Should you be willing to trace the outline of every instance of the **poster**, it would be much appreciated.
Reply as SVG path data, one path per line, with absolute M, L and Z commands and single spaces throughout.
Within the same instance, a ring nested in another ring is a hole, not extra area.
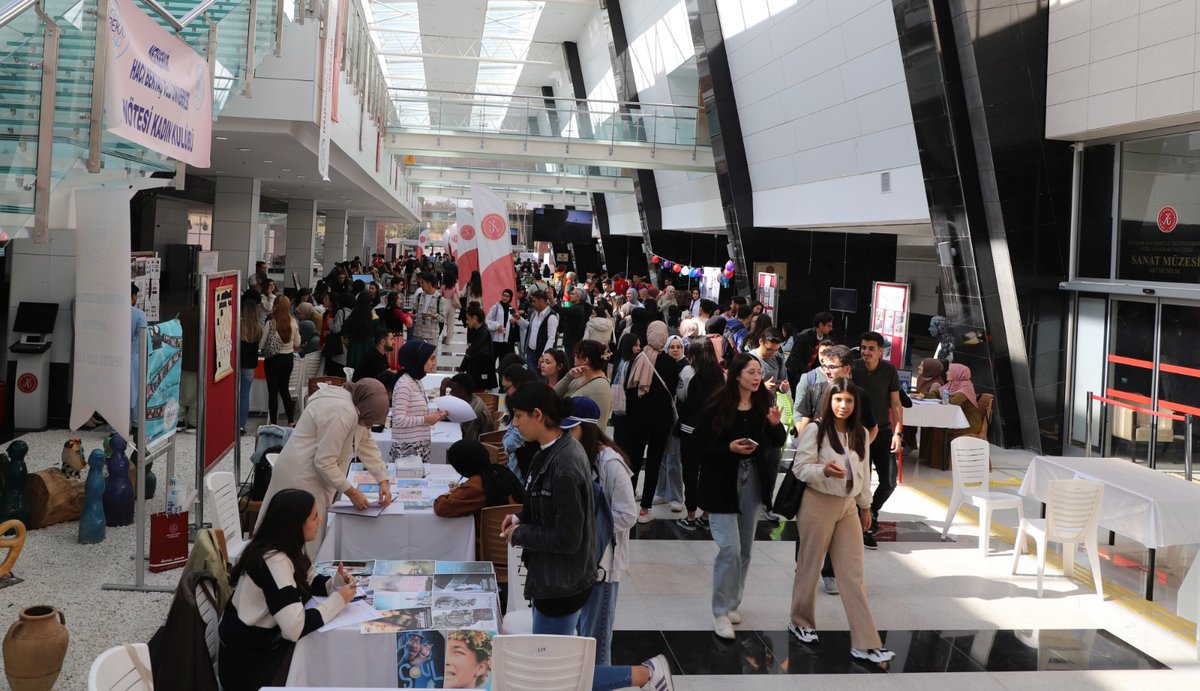
M 107 77 L 105 106 L 108 131 L 141 146 L 200 168 L 209 168 L 212 124 L 212 87 L 209 63 L 182 40 L 161 27 L 130 0 L 108 0 L 109 45 L 106 54 Z
M 1119 228 L 1120 238 L 1117 268 L 1118 280 L 1184 283 L 1192 284 L 1200 282 L 1200 226 L 1192 220 L 1184 222 L 1190 206 L 1180 206 L 1184 213 L 1176 212 L 1175 208 L 1167 206 L 1158 211 L 1158 219 L 1145 221 L 1122 219 Z
M 721 286 L 721 269 L 714 267 L 705 267 L 703 271 L 703 279 L 701 283 L 701 290 L 702 298 L 710 300 L 719 303 L 719 299 Z
M 214 296 L 215 314 L 215 366 L 213 382 L 219 382 L 233 373 L 234 343 L 233 335 L 236 329 L 233 313 L 234 291 L 231 285 L 222 285 L 217 288 Z
M 146 377 L 146 440 L 149 447 L 155 446 L 159 441 L 167 439 L 175 433 L 179 412 L 179 391 L 182 362 L 183 330 L 179 319 L 149 326 L 147 335 Z
M 777 261 L 767 261 L 765 262 L 753 262 L 753 273 L 756 275 L 760 273 L 768 273 L 775 274 L 777 278 L 776 283 L 776 291 L 782 291 L 787 290 L 787 280 L 788 276 L 787 265 L 785 262 Z
M 237 423 L 236 376 L 217 377 L 218 345 L 224 342 L 232 349 L 227 358 L 237 357 L 231 346 L 237 342 L 238 304 L 232 297 L 240 282 L 240 272 L 232 271 L 215 274 L 207 274 L 202 277 L 201 310 L 203 317 L 201 326 L 204 337 L 202 344 L 204 370 L 200 374 L 202 390 L 201 421 L 202 435 L 200 435 L 203 467 L 205 473 L 231 449 L 238 436 Z M 230 312 L 225 318 L 227 323 L 220 325 L 222 333 L 218 335 L 218 305 L 220 296 L 230 294 L 229 307 Z
M 757 275 L 757 285 L 758 289 L 757 294 L 758 299 L 763 305 L 763 312 L 774 321 L 777 321 L 777 317 L 776 312 L 778 300 L 778 278 L 775 273 L 759 272 Z
M 139 293 L 135 305 L 146 313 L 149 322 L 154 323 L 160 320 L 161 261 L 155 252 L 138 252 L 131 255 L 131 281 L 139 287 Z
M 904 369 L 903 365 L 907 339 L 907 320 L 909 305 L 909 288 L 908 284 L 874 282 L 871 323 L 875 330 L 883 336 L 890 349 L 889 361 L 899 369 Z

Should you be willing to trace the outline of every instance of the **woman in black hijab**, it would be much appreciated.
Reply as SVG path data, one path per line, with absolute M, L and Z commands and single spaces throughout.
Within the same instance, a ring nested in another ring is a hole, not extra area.
M 402 372 L 393 389 L 392 404 L 392 435 L 391 460 L 409 456 L 418 456 L 426 463 L 431 460 L 431 427 L 449 416 L 446 411 L 428 412 L 428 397 L 421 379 L 436 367 L 436 351 L 433 345 L 417 338 L 404 344 L 397 355 Z

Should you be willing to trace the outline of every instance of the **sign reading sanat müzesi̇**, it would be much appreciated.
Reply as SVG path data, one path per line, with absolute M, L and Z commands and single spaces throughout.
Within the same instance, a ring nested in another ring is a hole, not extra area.
M 136 144 L 200 168 L 208 168 L 210 161 L 212 110 L 212 87 L 207 61 L 185 43 L 160 26 L 129 0 L 107 0 L 109 16 L 106 98 L 107 130 Z

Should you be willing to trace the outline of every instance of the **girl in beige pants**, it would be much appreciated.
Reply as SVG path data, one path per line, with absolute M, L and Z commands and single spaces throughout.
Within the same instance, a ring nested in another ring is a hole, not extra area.
M 867 453 L 867 431 L 861 426 L 858 407 L 859 391 L 848 379 L 838 378 L 829 384 L 820 404 L 816 423 L 807 425 L 801 434 L 792 473 L 807 484 L 798 519 L 799 552 L 794 581 L 789 632 L 803 643 L 818 643 L 814 615 L 816 590 L 825 553 L 829 554 L 838 577 L 840 594 L 850 628 L 852 656 L 878 663 L 889 661 L 894 655 L 883 646 L 868 606 L 865 581 L 862 533 L 869 527 L 871 519 L 870 465 Z

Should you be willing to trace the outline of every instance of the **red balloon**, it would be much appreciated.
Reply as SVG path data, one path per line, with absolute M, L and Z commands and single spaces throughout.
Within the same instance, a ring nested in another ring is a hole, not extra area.
M 733 277 L 734 273 L 735 272 L 728 270 L 724 270 L 724 275 L 727 279 L 731 279 Z
M 680 273 L 682 269 L 682 268 L 679 264 L 675 264 L 673 267 L 673 271 L 676 273 Z
M 656 255 L 655 254 L 652 258 L 652 262 L 657 265 L 657 264 L 661 263 L 662 259 L 660 256 Z

